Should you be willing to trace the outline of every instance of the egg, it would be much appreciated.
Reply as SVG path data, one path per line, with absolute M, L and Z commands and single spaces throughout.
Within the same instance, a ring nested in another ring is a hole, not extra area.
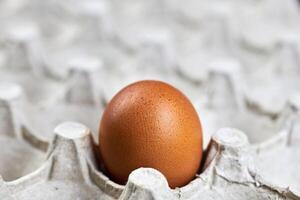
M 111 179 L 120 184 L 125 184 L 130 173 L 134 170 L 141 167 L 149 167 L 159 170 L 166 178 L 171 188 L 184 186 L 194 178 L 199 168 L 202 157 L 202 130 L 200 121 L 196 111 L 191 103 L 186 96 L 177 89 L 166 83 L 158 81 L 146 80 L 134 83 L 126 87 L 116 94 L 107 106 L 103 114 L 99 130 L 99 144 L 100 152 L 103 164 Z

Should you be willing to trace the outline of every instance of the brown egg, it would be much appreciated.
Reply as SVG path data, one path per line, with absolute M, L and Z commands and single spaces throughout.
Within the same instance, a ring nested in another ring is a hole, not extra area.
M 191 102 L 177 89 L 165 83 L 158 81 L 141 81 L 132 84 L 121 90 L 111 101 L 108 105 L 103 115 L 100 127 L 99 138 L 100 151 L 104 166 L 113 180 L 121 184 L 125 184 L 130 173 L 134 170 L 141 167 L 150 167 L 158 170 L 166 177 L 171 188 L 183 186 L 190 182 L 198 171 L 202 156 L 202 131 L 200 122 L 197 114 Z

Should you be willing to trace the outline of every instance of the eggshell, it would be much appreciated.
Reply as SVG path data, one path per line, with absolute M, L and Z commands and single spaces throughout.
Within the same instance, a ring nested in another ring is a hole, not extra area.
M 115 181 L 121 184 L 125 184 L 130 173 L 135 169 L 142 167 L 150 167 L 158 170 L 165 175 L 171 188 L 184 186 L 194 178 L 199 168 L 202 156 L 202 130 L 199 118 L 193 106 L 186 96 L 173 87 L 161 81 L 139 81 L 120 90 L 107 106 L 102 118 L 99 133 L 99 142 L 101 155 L 103 163 L 111 178 Z

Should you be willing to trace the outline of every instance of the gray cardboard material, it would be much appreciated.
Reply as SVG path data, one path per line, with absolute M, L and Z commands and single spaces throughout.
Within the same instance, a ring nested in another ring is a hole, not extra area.
M 192 0 L 188 1 L 172 0 L 151 1 L 143 0 L 89 0 L 83 1 L 63 0 L 2 0 L 0 4 L 0 200 L 36 200 L 73 199 L 83 200 L 98 199 L 111 200 L 140 199 L 223 200 L 300 199 L 299 151 L 300 111 L 300 45 L 300 10 L 298 0 L 248 0 L 244 1 Z M 180 188 L 170 189 L 165 178 L 159 171 L 149 168 L 140 168 L 131 173 L 126 185 L 115 184 L 103 171 L 96 152 L 98 141 L 98 128 L 102 113 L 113 95 L 128 84 L 142 79 L 158 79 L 172 84 L 184 93 L 191 101 L 199 114 L 202 123 L 205 154 L 200 171 L 189 184 Z

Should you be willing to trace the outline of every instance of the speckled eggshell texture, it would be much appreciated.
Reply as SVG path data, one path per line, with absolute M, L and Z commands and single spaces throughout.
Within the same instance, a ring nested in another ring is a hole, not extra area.
M 107 106 L 102 118 L 99 133 L 99 142 L 101 155 L 103 163 L 111 178 L 115 181 L 121 184 L 125 184 L 130 173 L 134 170 L 141 167 L 149 167 L 157 169 L 165 175 L 171 188 L 184 186 L 194 178 L 199 168 L 202 156 L 202 130 L 199 118 L 193 106 L 186 96 L 176 89 L 168 84 L 158 81 L 152 81 L 148 80 L 134 83 L 126 87 L 116 94 Z

